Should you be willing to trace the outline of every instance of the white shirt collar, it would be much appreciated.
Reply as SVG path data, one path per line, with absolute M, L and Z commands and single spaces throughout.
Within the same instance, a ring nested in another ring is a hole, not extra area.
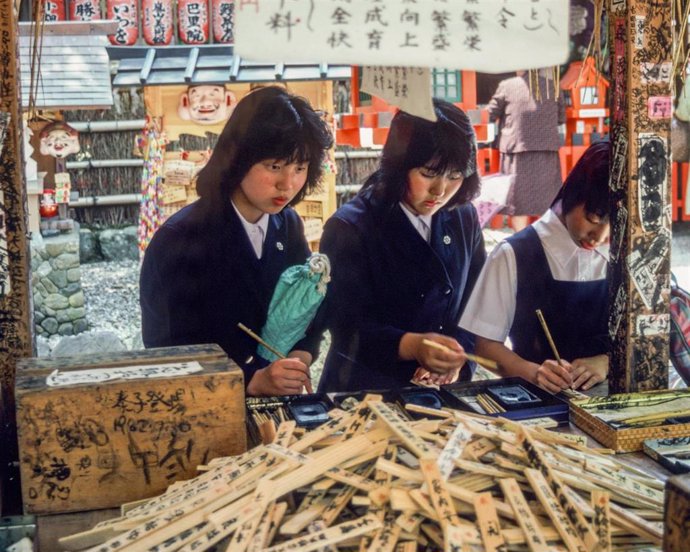
M 412 212 L 409 207 L 402 202 L 398 202 L 403 212 L 407 217 L 423 239 L 428 243 L 430 240 L 432 219 L 432 215 L 420 215 Z
M 263 213 L 256 223 L 252 223 L 247 221 L 237 208 L 235 204 L 231 201 L 233 207 L 251 243 L 257 257 L 261 259 L 264 241 L 267 234 L 269 219 L 268 213 Z
M 564 267 L 577 255 L 593 255 L 600 256 L 608 262 L 609 254 L 609 244 L 605 243 L 592 250 L 588 250 L 580 247 L 573 241 L 567 229 L 553 210 L 549 209 L 534 223 L 534 228 L 545 247 L 554 260 Z

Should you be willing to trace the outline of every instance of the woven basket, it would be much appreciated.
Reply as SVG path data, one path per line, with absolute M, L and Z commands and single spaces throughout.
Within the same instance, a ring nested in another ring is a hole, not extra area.
M 690 436 L 690 423 L 680 423 L 638 428 L 627 428 L 615 429 L 594 414 L 586 410 L 587 405 L 601 403 L 602 398 L 594 398 L 592 399 L 576 399 L 570 401 L 570 421 L 604 446 L 618 452 L 630 452 L 642 450 L 644 440 L 654 438 L 658 439 L 685 436 Z M 613 401 L 626 401 L 632 398 L 650 397 L 650 396 L 667 394 L 671 396 L 686 396 L 690 393 L 688 389 L 671 391 L 667 390 L 639 393 L 611 395 L 605 399 Z

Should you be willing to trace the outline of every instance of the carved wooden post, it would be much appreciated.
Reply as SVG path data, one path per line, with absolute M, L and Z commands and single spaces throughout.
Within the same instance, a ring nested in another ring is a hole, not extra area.
M 23 356 L 32 356 L 34 350 L 31 327 L 32 320 L 30 294 L 30 261 L 27 234 L 27 215 L 23 165 L 22 119 L 21 114 L 17 20 L 14 0 L 0 0 L 0 111 L 9 113 L 10 119 L 2 149 L 0 168 L 0 220 L 0 436 L 0 475 L 0 489 L 2 499 L 3 513 L 7 512 L 18 488 L 17 471 L 9 464 L 17 459 L 16 430 L 13 395 L 16 359 Z
M 672 48 L 670 0 L 613 0 L 610 24 L 612 91 L 612 159 L 610 184 L 611 192 L 611 266 L 609 331 L 613 339 L 609 385 L 610 393 L 667 388 L 668 384 L 668 367 L 669 319 L 668 300 L 671 234 L 669 134 L 672 105 L 670 88 Z

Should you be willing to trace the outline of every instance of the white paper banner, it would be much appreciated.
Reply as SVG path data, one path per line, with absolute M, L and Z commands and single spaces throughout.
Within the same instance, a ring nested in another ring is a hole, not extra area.
M 431 95 L 431 74 L 428 68 L 364 66 L 362 70 L 362 81 L 360 89 L 365 92 L 378 97 L 393 105 L 413 115 L 435 122 L 436 118 Z
M 174 363 L 127 367 L 102 368 L 62 372 L 55 370 L 46 378 L 46 386 L 55 387 L 89 383 L 100 383 L 120 379 L 127 380 L 132 379 L 165 378 L 190 374 L 202 371 L 202 366 L 197 361 Z
M 446 0 L 388 0 L 381 2 L 370 0 L 237 0 L 235 53 L 249 60 L 288 61 L 312 61 L 358 65 L 412 66 L 475 70 L 486 72 L 504 72 L 564 64 L 568 55 L 568 21 L 569 9 L 567 0 Z

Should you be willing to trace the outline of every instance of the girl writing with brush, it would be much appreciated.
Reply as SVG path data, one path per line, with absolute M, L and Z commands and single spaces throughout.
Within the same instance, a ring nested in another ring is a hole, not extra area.
M 238 103 L 220 136 L 209 162 L 198 175 L 197 188 L 200 199 L 176 213 L 156 232 L 145 254 L 140 277 L 143 340 L 147 347 L 208 343 L 217 343 L 243 369 L 248 395 L 300 394 L 304 386 L 311 391 L 309 366 L 318 348 L 319 334 L 310 333 L 284 358 L 268 363 L 256 355 L 257 342 L 238 327 L 238 322 L 258 331 L 266 321 L 269 304 L 279 277 L 287 267 L 303 264 L 310 253 L 300 218 L 291 207 L 316 188 L 321 180 L 323 157 L 332 144 L 332 135 L 327 125 L 305 100 L 290 94 L 284 88 L 268 87 L 251 92 Z
M 497 361 L 502 376 L 519 376 L 553 393 L 569 388 L 586 390 L 606 378 L 608 371 L 608 326 L 607 279 L 609 223 L 608 213 L 609 145 L 607 140 L 590 146 L 572 170 L 548 211 L 535 223 L 502 242 L 489 257 L 460 321 L 460 326 L 476 335 L 476 354 Z M 536 313 L 541 310 L 556 349 L 562 358 L 558 360 Z M 512 349 L 505 344 L 509 337 Z
M 472 349 L 472 337 L 457 326 L 458 319 L 485 259 L 485 249 L 476 211 L 469 201 L 478 193 L 480 183 L 476 166 L 476 146 L 473 128 L 468 116 L 453 104 L 440 100 L 433 100 L 437 120 L 433 122 L 401 111 L 393 119 L 378 170 L 371 175 L 356 198 L 339 209 L 326 223 L 320 248 L 331 260 L 332 276 L 325 302 L 325 318 L 333 339 L 319 387 L 320 391 L 353 391 L 367 389 L 394 389 L 409 385 L 412 378 L 421 374 L 436 384 L 471 378 L 470 368 L 461 371 L 467 359 L 465 349 Z

